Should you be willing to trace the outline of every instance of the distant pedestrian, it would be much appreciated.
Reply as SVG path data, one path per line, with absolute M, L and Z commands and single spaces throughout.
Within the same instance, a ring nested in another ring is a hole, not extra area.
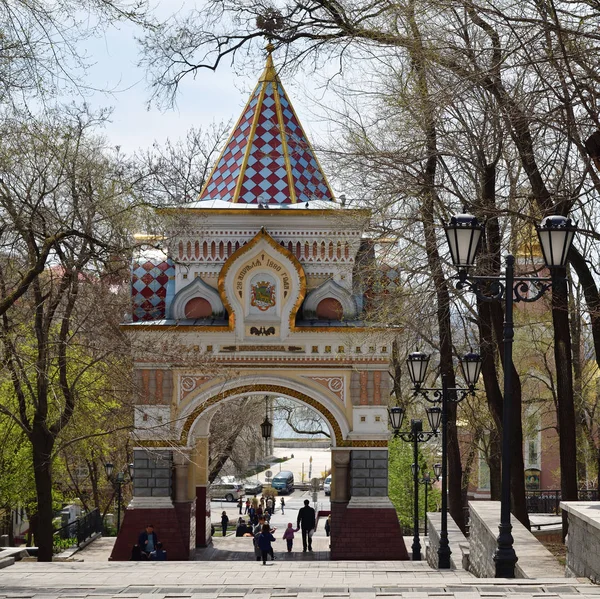
M 303 552 L 312 551 L 312 537 L 316 524 L 316 517 L 315 510 L 309 505 L 310 503 L 307 498 L 304 502 L 304 507 L 299 510 L 297 520 L 297 527 L 302 529 Z
M 244 515 L 246 515 L 248 514 L 251 507 L 251 502 L 249 498 L 247 498 L 245 504 L 245 508 Z
M 280 500 L 281 511 L 282 515 L 284 515 L 285 501 L 283 497 L 281 497 Z
M 327 537 L 331 536 L 330 535 L 331 529 L 331 515 L 329 515 L 326 520 L 324 528 Z
M 272 560 L 275 560 L 274 552 L 271 543 L 276 540 L 273 536 L 270 531 L 269 525 L 265 524 L 258 538 L 258 546 L 261 552 L 261 556 L 263 565 L 266 565 L 266 561 L 267 555 L 271 554 Z
M 256 495 L 254 495 L 251 502 L 252 506 L 254 509 L 255 511 L 259 504 L 259 503 L 258 499 Z
M 141 552 L 142 559 L 148 559 L 151 553 L 155 549 L 158 542 L 157 535 L 152 524 L 148 524 L 145 529 L 139 536 L 138 540 L 138 544 Z
M 222 512 L 221 520 L 222 532 L 222 536 L 225 537 L 226 535 L 229 519 L 225 511 Z
M 265 497 L 263 496 L 261 496 L 260 501 L 260 506 L 264 511 L 265 505 Z
M 266 501 L 266 508 L 268 513 L 272 515 L 273 513 L 273 509 L 274 503 L 272 498 L 270 497 L 268 497 Z
M 263 512 L 263 507 L 260 505 L 259 505 L 256 510 L 256 514 L 259 518 L 259 519 L 263 516 L 264 510 Z
M 242 515 L 243 503 L 242 497 L 240 497 L 238 501 L 239 516 L 240 515 Z
M 287 527 L 283 534 L 282 538 L 286 540 L 287 546 L 287 552 L 291 552 L 293 547 L 294 533 L 300 529 L 298 528 L 294 529 L 291 521 L 287 526 Z

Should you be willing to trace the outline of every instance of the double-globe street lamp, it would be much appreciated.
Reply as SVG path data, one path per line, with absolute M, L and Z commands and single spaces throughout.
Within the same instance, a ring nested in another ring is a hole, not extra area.
M 389 411 L 389 416 L 391 425 L 394 431 L 394 435 L 402 440 L 413 444 L 413 464 L 418 464 L 418 447 L 419 443 L 427 442 L 433 437 L 438 435 L 442 412 L 440 408 L 436 407 L 426 408 L 427 416 L 431 429 L 430 431 L 423 431 L 423 425 L 422 420 L 416 419 L 411 420 L 411 426 L 410 431 L 400 431 L 404 419 L 405 411 L 402 407 L 392 407 Z M 412 557 L 413 561 L 421 561 L 421 547 L 419 535 L 419 515 L 418 500 L 419 488 L 418 467 L 412 468 L 413 480 L 414 503 L 413 520 L 413 534 Z
M 502 424 L 501 510 L 497 546 L 494 556 L 496 578 L 514 578 L 517 558 L 513 545 L 511 518 L 510 476 L 511 464 L 512 394 L 512 350 L 514 335 L 513 302 L 532 302 L 542 297 L 548 289 L 554 286 L 561 295 L 565 296 L 567 256 L 577 228 L 568 218 L 558 215 L 546 216 L 536 228 L 546 267 L 551 271 L 551 277 L 522 277 L 514 273 L 514 256 L 509 254 L 505 258 L 505 270 L 502 276 L 477 276 L 469 273 L 475 265 L 475 259 L 484 229 L 475 216 L 468 214 L 459 214 L 452 217 L 449 223 L 444 225 L 452 260 L 458 271 L 457 289 L 467 288 L 482 301 L 504 301 L 503 355 L 504 387 L 504 398 Z
M 481 359 L 478 354 L 471 352 L 464 355 L 460 360 L 460 365 L 467 388 L 448 387 L 446 376 L 442 375 L 442 388 L 427 388 L 423 386 L 426 378 L 430 355 L 418 351 L 410 354 L 407 359 L 407 366 L 415 394 L 421 395 L 426 401 L 436 404 L 441 402 L 442 446 L 441 477 L 442 482 L 441 523 L 440 537 L 438 551 L 438 568 L 450 569 L 450 560 L 451 550 L 449 545 L 447 527 L 447 513 L 448 509 L 447 500 L 447 426 L 448 406 L 449 402 L 458 403 L 470 394 L 474 395 L 475 387 L 481 371 Z
M 424 485 L 424 536 L 427 536 L 428 532 L 427 523 L 428 499 L 428 491 L 433 483 L 430 472 L 425 472 L 422 477 L 418 483 Z M 442 467 L 439 463 L 434 464 L 434 469 L 435 481 L 438 481 L 441 475 L 441 471 Z M 411 466 L 414 478 L 414 472 L 415 468 L 418 468 L 418 465 L 413 463 Z
M 122 485 L 129 481 L 126 481 L 124 471 L 118 471 L 113 479 L 114 465 L 111 463 L 105 463 L 105 469 L 106 475 L 109 480 L 117 489 L 117 515 L 116 532 L 119 533 L 120 527 L 121 506 L 122 500 Z M 134 478 L 134 464 L 130 463 L 127 468 L 131 482 Z

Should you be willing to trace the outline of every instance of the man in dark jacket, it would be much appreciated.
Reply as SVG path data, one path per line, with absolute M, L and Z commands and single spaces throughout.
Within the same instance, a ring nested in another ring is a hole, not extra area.
M 140 533 L 138 540 L 138 544 L 143 558 L 148 559 L 150 555 L 157 547 L 158 541 L 157 534 L 154 532 L 152 524 L 148 524 L 145 530 Z
M 306 552 L 308 546 L 308 551 L 312 551 L 312 531 L 314 531 L 316 523 L 316 517 L 315 510 L 308 504 L 310 504 L 309 500 L 304 500 L 304 507 L 299 510 L 297 520 L 297 528 L 301 528 L 302 534 L 303 552 Z

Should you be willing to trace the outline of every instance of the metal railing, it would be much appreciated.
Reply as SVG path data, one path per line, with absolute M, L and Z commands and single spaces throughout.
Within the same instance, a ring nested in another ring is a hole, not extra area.
M 95 509 L 74 521 L 54 531 L 54 552 L 57 553 L 66 548 L 72 546 L 79 546 L 85 541 L 97 533 L 102 532 L 102 519 L 99 509 Z M 71 541 L 71 543 L 65 543 L 65 541 Z
M 561 490 L 527 490 L 526 495 L 527 513 L 536 513 L 557 514 L 561 513 L 560 504 L 562 497 Z M 599 497 L 598 489 L 580 489 L 578 492 L 579 501 L 598 501 Z

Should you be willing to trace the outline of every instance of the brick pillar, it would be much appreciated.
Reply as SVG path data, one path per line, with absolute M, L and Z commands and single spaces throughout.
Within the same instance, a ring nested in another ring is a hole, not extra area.
M 182 502 L 174 505 L 172 499 L 173 457 L 171 450 L 157 450 L 135 449 L 134 454 L 134 497 L 125 511 L 122 525 L 110 558 L 114 561 L 125 561 L 130 559 L 132 546 L 137 543 L 139 535 L 148 524 L 152 524 L 159 539 L 163 544 L 170 561 L 190 559 L 191 521 L 195 516 L 192 502 Z
M 211 542 L 211 523 L 210 500 L 207 491 L 207 486 L 201 485 L 196 487 L 196 547 L 207 547 Z
M 331 559 L 339 560 L 407 560 L 408 556 L 395 508 L 388 497 L 388 451 L 379 450 L 352 450 L 348 461 L 350 501 L 332 501 Z M 365 542 L 365 530 L 369 530 L 369 543 Z M 334 451 L 334 464 L 336 452 Z

